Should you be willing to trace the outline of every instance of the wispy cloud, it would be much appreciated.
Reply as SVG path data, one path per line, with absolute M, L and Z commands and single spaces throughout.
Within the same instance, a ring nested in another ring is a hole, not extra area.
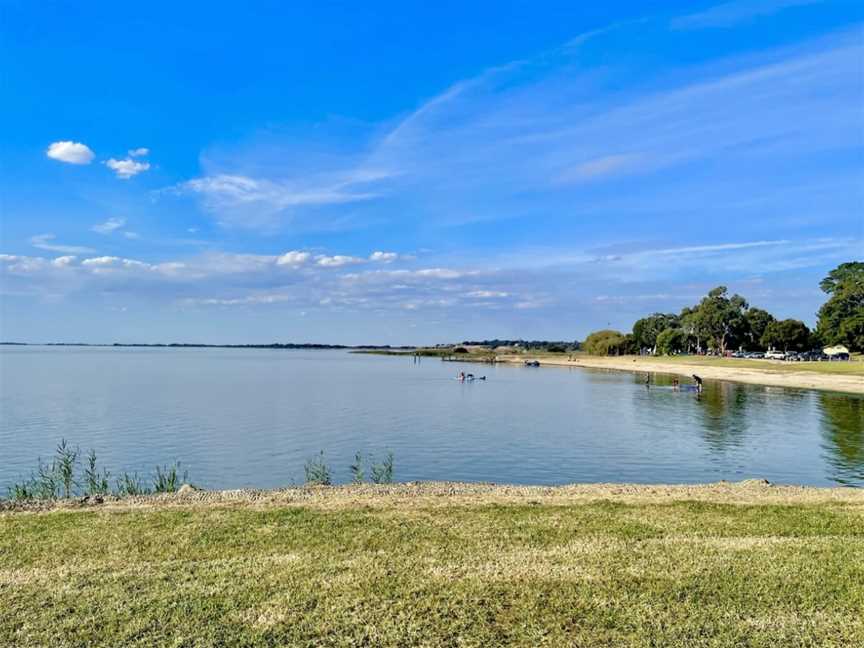
M 705 71 L 697 80 L 651 92 L 608 97 L 586 94 L 591 81 L 563 55 L 553 62 L 545 61 L 541 79 L 522 84 L 517 76 L 495 75 L 494 81 L 473 85 L 470 90 L 445 95 L 411 117 L 410 134 L 404 132 L 395 144 L 388 138 L 375 155 L 384 165 L 410 169 L 424 181 L 420 194 L 426 205 L 474 204 L 481 195 L 499 219 L 513 211 L 514 197 L 528 191 L 546 191 L 545 201 L 555 201 L 557 194 L 548 194 L 550 184 L 582 183 L 615 177 L 654 174 L 708 160 L 726 163 L 761 156 L 790 156 L 805 165 L 809 153 L 854 146 L 859 129 L 861 92 L 854 80 L 864 48 L 853 34 L 839 34 L 829 43 L 816 44 L 812 49 L 778 52 L 761 64 L 748 61 L 727 63 L 723 73 Z M 575 185 L 570 196 L 592 201 L 594 196 Z M 560 98 L 571 93 L 577 98 L 565 103 Z M 476 218 L 476 206 L 469 211 Z
M 108 218 L 105 222 L 91 226 L 91 230 L 97 233 L 105 235 L 110 234 L 126 226 L 126 219 L 116 217 Z
M 217 164 L 207 157 L 208 173 L 176 185 L 170 193 L 194 195 L 222 224 L 267 229 L 303 218 L 306 227 L 324 230 L 347 217 L 360 225 L 381 222 L 451 226 L 479 221 L 529 219 L 538 213 L 594 213 L 598 209 L 677 209 L 679 194 L 702 193 L 721 181 L 760 180 L 765 187 L 790 174 L 777 175 L 768 161 L 779 159 L 805 173 L 808 182 L 822 181 L 825 171 L 812 165 L 813 156 L 826 151 L 845 151 L 860 145 L 860 85 L 856 81 L 864 49 L 856 32 L 838 32 L 810 42 L 658 72 L 639 63 L 641 50 L 648 48 L 673 61 L 692 35 L 669 30 L 668 17 L 621 23 L 592 31 L 537 56 L 497 65 L 447 87 L 388 128 L 376 127 L 369 136 L 350 139 L 324 152 L 305 142 L 290 142 L 291 165 L 276 144 L 256 161 L 256 142 L 233 154 L 222 154 Z M 805 0 L 749 4 L 749 12 L 764 16 Z M 711 9 L 718 16 L 744 16 L 743 3 L 729 3 Z M 635 185 L 651 178 L 653 185 L 604 194 L 604 187 Z M 699 173 L 710 163 L 714 173 L 709 180 Z
M 379 193 L 355 189 L 359 185 L 365 185 L 376 180 L 379 176 L 370 173 L 366 175 L 352 173 L 326 183 L 312 184 L 306 181 L 271 180 L 238 175 L 221 174 L 193 179 L 182 183 L 172 190 L 176 193 L 187 193 L 200 196 L 206 209 L 218 214 L 223 224 L 253 227 L 272 224 L 273 216 L 295 208 L 337 205 L 367 201 L 377 197 Z
M 607 155 L 578 164 L 572 169 L 566 170 L 557 178 L 561 183 L 587 181 L 607 176 L 636 171 L 639 167 L 640 155 L 633 153 L 623 153 Z
M 78 254 L 85 254 L 95 252 L 92 248 L 82 246 L 66 245 L 52 242 L 57 238 L 54 234 L 49 233 L 47 234 L 36 235 L 30 238 L 31 245 L 36 248 L 48 251 L 53 251 L 71 255 Z
M 822 0 L 737 0 L 714 6 L 704 11 L 683 16 L 673 19 L 671 23 L 672 27 L 678 29 L 695 29 L 728 27 L 764 16 L 770 16 L 788 8 L 821 3 Z

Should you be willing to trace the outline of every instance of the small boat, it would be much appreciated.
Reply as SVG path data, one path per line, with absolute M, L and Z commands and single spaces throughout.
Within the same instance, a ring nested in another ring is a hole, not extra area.
M 540 366 L 540 362 L 536 360 L 532 360 L 528 361 L 525 361 L 524 364 L 527 367 L 538 367 Z

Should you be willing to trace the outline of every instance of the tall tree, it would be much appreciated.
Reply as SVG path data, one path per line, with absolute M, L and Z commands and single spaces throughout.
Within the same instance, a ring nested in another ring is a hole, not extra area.
M 684 331 L 680 328 L 666 328 L 657 337 L 657 353 L 663 355 L 671 355 L 682 351 L 686 348 L 687 337 Z
M 624 353 L 627 342 L 627 337 L 618 331 L 612 330 L 601 330 L 592 333 L 586 338 L 582 345 L 582 349 L 589 354 L 594 355 L 618 355 Z
M 693 324 L 699 335 L 707 340 L 710 347 L 725 353 L 730 342 L 741 340 L 746 329 L 746 313 L 748 305 L 745 299 L 739 295 L 735 294 L 729 297 L 725 286 L 720 286 L 710 291 L 696 308 L 693 317 Z
M 769 313 L 762 309 L 751 307 L 746 314 L 746 319 L 747 323 L 746 330 L 746 336 L 750 349 L 756 349 L 762 346 L 761 339 L 764 334 L 767 326 L 776 319 Z
M 840 265 L 829 273 L 820 284 L 821 289 L 829 295 L 829 299 L 820 309 L 818 314 L 817 335 L 825 344 L 844 344 L 854 351 L 864 351 L 864 262 L 848 262 Z
M 829 273 L 820 283 L 820 287 L 825 293 L 832 294 L 843 286 L 847 287 L 851 284 L 856 285 L 859 289 L 864 289 L 864 262 L 847 262 L 840 265 Z
M 654 313 L 654 314 L 636 321 L 633 326 L 633 340 L 636 347 L 639 350 L 647 348 L 652 349 L 656 348 L 658 335 L 663 331 L 669 328 L 674 328 L 679 326 L 679 317 L 672 313 Z
M 768 324 L 761 340 L 764 346 L 789 351 L 803 351 L 808 349 L 810 345 L 811 335 L 809 328 L 800 320 L 787 319 L 780 321 L 774 321 Z
M 694 350 L 698 352 L 701 351 L 701 337 L 700 332 L 697 326 L 697 307 L 683 307 L 679 316 L 681 327 L 686 337 L 686 349 L 689 351 Z

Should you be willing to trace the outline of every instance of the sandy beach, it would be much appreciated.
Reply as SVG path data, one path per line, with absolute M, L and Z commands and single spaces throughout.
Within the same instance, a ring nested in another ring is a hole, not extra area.
M 683 359 L 627 356 L 617 357 L 575 356 L 571 359 L 565 358 L 521 355 L 517 356 L 498 356 L 495 361 L 521 364 L 528 360 L 536 360 L 545 366 L 581 367 L 622 371 L 657 373 L 686 376 L 696 373 L 704 379 L 723 380 L 770 386 L 797 388 L 864 394 L 864 365 L 857 363 L 846 372 L 831 373 L 797 368 L 805 366 L 773 361 L 757 361 L 690 358 Z M 752 366 L 757 363 L 764 364 L 764 368 Z M 731 366 L 734 362 L 741 366 Z M 723 363 L 722 367 L 715 363 Z

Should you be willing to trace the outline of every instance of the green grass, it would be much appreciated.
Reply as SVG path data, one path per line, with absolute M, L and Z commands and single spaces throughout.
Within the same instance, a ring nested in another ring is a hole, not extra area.
M 271 505 L 202 506 L 0 514 L 0 646 L 589 646 L 864 646 L 864 503 L 736 504 L 709 502 L 628 503 L 611 500 L 563 504 L 497 503 L 438 504 L 421 498 L 416 502 L 359 503 L 338 507 Z

